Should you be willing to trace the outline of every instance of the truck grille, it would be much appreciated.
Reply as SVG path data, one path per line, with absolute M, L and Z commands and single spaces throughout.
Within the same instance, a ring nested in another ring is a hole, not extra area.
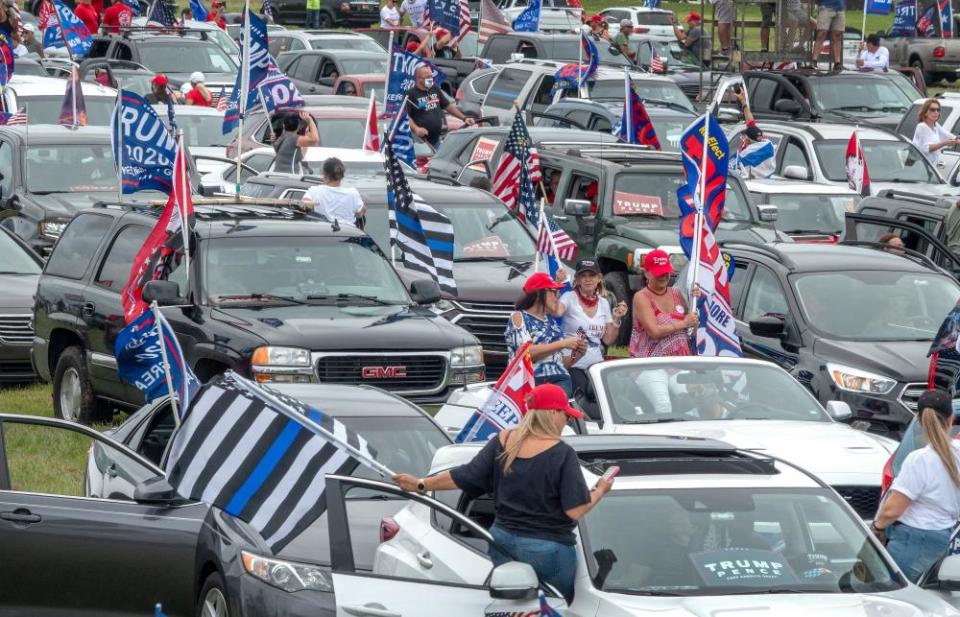
M 365 355 L 351 354 L 341 355 L 321 356 L 317 363 L 317 377 L 320 382 L 344 384 L 376 386 L 390 391 L 403 392 L 433 392 L 441 389 L 445 381 L 447 361 L 443 355 Z
M 33 330 L 30 324 L 31 319 L 31 315 L 0 315 L 0 343 L 13 344 L 31 344 L 33 337 Z
M 488 377 L 497 378 L 506 367 L 508 360 L 508 351 L 504 335 L 510 314 L 514 309 L 513 305 L 506 303 L 467 302 L 458 300 L 454 302 L 461 313 L 451 320 L 478 338 L 484 350 L 484 356 Z
M 927 391 L 927 384 L 923 383 L 910 383 L 905 386 L 899 397 L 900 401 L 913 413 L 917 412 L 918 401 L 923 392 Z
M 880 500 L 880 486 L 835 486 L 833 487 L 842 498 L 849 503 L 861 518 L 872 519 L 876 514 Z

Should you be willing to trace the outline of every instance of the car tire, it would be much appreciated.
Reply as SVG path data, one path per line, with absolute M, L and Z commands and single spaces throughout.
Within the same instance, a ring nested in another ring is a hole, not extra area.
M 196 613 L 197 617 L 229 617 L 230 613 L 229 603 L 227 597 L 226 587 L 219 572 L 213 572 L 206 578 L 200 592 L 196 609 Z
M 925 84 L 928 86 L 932 85 L 933 83 L 932 75 L 924 70 L 922 61 L 918 58 L 913 58 L 910 63 L 910 66 L 920 71 L 923 78 Z
M 66 348 L 58 359 L 54 373 L 52 388 L 53 406 L 56 417 L 66 420 L 88 425 L 109 420 L 112 416 L 112 409 L 97 399 L 90 381 L 83 348 L 76 346 Z
M 333 22 L 334 20 L 332 15 L 326 12 L 320 12 L 319 23 L 320 29 L 329 29 L 333 27 Z
M 627 313 L 624 317 L 616 340 L 615 345 L 620 346 L 628 345 L 632 327 L 632 293 L 630 292 L 626 272 L 608 272 L 604 277 L 604 285 L 607 291 L 614 296 L 614 300 L 611 305 L 611 312 L 615 307 L 616 303 L 622 301 L 626 302 L 628 309 Z

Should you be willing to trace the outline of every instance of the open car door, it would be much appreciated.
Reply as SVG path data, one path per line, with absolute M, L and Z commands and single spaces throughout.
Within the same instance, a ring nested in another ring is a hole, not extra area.
M 926 259 L 955 278 L 960 274 L 960 257 L 952 252 L 943 241 L 921 226 L 894 218 L 858 213 L 846 213 L 844 243 L 853 244 L 862 243 L 866 244 L 878 242 L 880 236 L 887 233 L 895 233 L 899 235 L 908 251 L 905 256 L 913 256 Z

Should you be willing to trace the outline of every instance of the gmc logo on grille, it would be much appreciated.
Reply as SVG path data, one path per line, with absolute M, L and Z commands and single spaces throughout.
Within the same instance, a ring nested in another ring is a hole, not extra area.
M 407 378 L 407 366 L 367 366 L 361 368 L 361 377 L 364 379 L 386 379 Z

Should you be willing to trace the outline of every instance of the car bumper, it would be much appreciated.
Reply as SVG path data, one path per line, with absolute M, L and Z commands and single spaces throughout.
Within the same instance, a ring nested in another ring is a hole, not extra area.
M 957 62 L 931 62 L 926 69 L 928 72 L 943 73 L 956 73 L 960 68 Z
M 255 615 L 259 617 L 336 617 L 335 594 L 316 591 L 302 591 L 290 593 L 269 585 L 247 574 L 232 578 L 233 589 L 227 591 L 232 598 L 236 598 L 240 608 L 239 615 Z
M 0 342 L 0 383 L 14 383 L 31 381 L 37 378 L 31 358 L 31 347 L 27 345 L 7 345 Z

